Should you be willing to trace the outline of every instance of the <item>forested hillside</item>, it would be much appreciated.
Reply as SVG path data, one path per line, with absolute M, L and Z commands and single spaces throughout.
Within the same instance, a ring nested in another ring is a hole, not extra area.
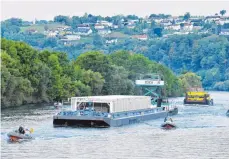
M 96 51 L 92 51 L 81 54 L 77 59 L 69 60 L 66 53 L 56 52 L 51 52 L 46 50 L 42 51 L 37 51 L 30 46 L 22 42 L 18 42 L 2 39 L 1 42 L 1 57 L 2 61 L 1 70 L 1 107 L 16 106 L 29 103 L 46 103 L 66 99 L 73 96 L 99 95 L 118 94 L 124 95 L 133 94 L 138 94 L 134 82 L 140 75 L 150 73 L 159 73 L 164 76 L 166 84 L 166 95 L 171 96 L 181 95 L 188 87 L 193 86 L 201 85 L 199 77 L 192 73 L 186 73 L 185 76 L 177 77 L 167 67 L 152 61 L 142 55 L 124 51 L 119 51 L 109 55 Z M 193 77 L 197 82 L 193 83 L 189 82 Z
M 103 17 L 99 16 L 94 16 L 90 14 L 86 14 L 82 17 L 55 16 L 54 21 L 39 20 L 34 24 L 21 19 L 13 18 L 1 22 L 2 37 L 18 41 L 23 41 L 31 45 L 36 49 L 41 50 L 45 49 L 53 51 L 63 52 L 67 53 L 66 59 L 75 59 L 83 53 L 93 51 L 100 51 L 106 54 L 111 54 L 117 51 L 122 50 L 128 51 L 144 55 L 150 59 L 166 66 L 178 75 L 188 71 L 194 72 L 201 77 L 204 89 L 209 89 L 229 91 L 229 32 L 229 23 L 227 23 L 227 17 L 222 16 L 196 17 L 190 17 L 190 14 L 187 14 L 182 17 L 175 18 L 170 15 L 161 14 L 157 15 L 152 14 L 146 19 L 140 18 L 134 15 L 124 16 Z M 82 34 L 86 30 L 91 30 L 90 34 Z M 190 30 L 187 30 L 186 25 L 194 27 Z M 172 28 L 178 26 L 180 30 L 173 30 Z M 169 22 L 170 29 L 165 22 Z M 214 21 L 214 18 L 221 22 Z M 195 27 L 200 28 L 195 31 Z M 104 27 L 100 30 L 98 27 Z

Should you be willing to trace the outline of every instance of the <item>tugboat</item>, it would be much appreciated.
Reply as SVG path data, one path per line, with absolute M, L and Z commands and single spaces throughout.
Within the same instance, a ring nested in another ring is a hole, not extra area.
M 178 113 L 178 109 L 179 108 L 175 107 L 174 108 L 169 110 L 168 115 L 171 116 L 179 114 Z
M 213 105 L 214 103 L 213 104 L 213 100 L 210 96 L 210 94 L 202 90 L 204 89 L 200 88 L 196 88 L 196 90 L 194 90 L 187 92 L 186 93 L 184 101 L 185 106 L 186 104 L 190 104 L 205 105 Z

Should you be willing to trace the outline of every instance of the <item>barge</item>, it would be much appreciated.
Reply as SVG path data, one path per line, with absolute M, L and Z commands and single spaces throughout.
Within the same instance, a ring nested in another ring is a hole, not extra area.
M 186 92 L 186 95 L 184 100 L 184 104 L 190 104 L 205 105 L 213 105 L 213 100 L 207 92 L 201 91 L 189 91 L 191 92 Z
M 138 123 L 143 121 L 167 117 L 169 115 L 174 115 L 178 113 L 176 109 L 173 109 L 168 106 L 153 106 L 151 103 L 151 96 L 138 96 L 116 95 L 110 95 L 106 96 L 98 96 L 76 97 L 71 97 L 71 111 L 62 111 L 57 114 L 53 116 L 53 123 L 54 127 L 59 126 L 65 126 L 88 127 L 117 127 L 134 123 Z

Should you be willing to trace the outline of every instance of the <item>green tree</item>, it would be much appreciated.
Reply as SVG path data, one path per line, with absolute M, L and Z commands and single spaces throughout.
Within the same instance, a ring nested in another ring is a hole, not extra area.
M 179 78 L 181 81 L 182 86 L 184 90 L 185 91 L 191 90 L 189 89 L 195 87 L 202 88 L 201 77 L 196 75 L 196 74 L 191 72 L 187 72 L 187 73 L 181 75 Z
M 189 12 L 188 12 L 184 14 L 184 19 L 185 21 L 189 20 L 191 16 Z
M 226 13 L 226 10 L 221 10 L 220 13 L 222 16 Z

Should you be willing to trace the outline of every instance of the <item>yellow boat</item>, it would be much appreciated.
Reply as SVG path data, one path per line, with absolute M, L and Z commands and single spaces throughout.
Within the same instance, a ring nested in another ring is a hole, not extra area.
M 189 91 L 191 92 L 186 92 L 186 95 L 184 100 L 184 104 L 194 104 L 209 105 L 213 105 L 213 100 L 207 92 L 201 91 Z

